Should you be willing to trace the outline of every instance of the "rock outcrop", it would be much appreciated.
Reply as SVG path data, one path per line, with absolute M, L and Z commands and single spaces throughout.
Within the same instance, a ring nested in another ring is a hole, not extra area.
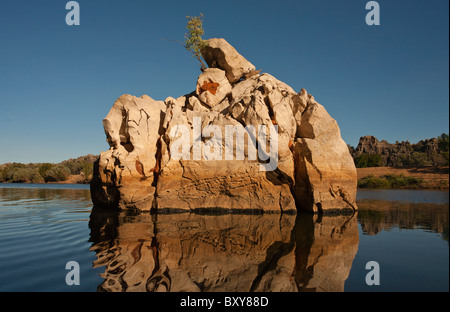
M 439 142 L 437 138 L 425 139 L 413 144 L 408 141 L 397 142 L 395 143 L 390 143 L 385 140 L 379 141 L 376 137 L 368 135 L 360 138 L 358 145 L 352 153 L 352 156 L 355 158 L 361 155 L 371 155 L 376 154 L 381 156 L 382 161 L 381 166 L 396 167 L 408 167 L 408 161 L 413 155 L 413 153 L 423 153 L 425 160 L 429 162 L 430 166 L 433 162 L 432 155 L 439 153 Z
M 202 54 L 209 67 L 214 68 L 220 68 L 224 70 L 229 81 L 232 83 L 238 82 L 244 75 L 255 70 L 255 66 L 253 65 L 237 52 L 233 46 L 228 43 L 224 38 L 213 38 L 208 40 L 208 44 L 202 49 Z
M 94 176 L 91 183 L 91 190 L 93 202 L 97 205 L 118 206 L 122 208 L 131 207 L 141 210 L 150 210 L 153 204 L 156 187 L 155 176 L 159 170 L 159 161 L 158 157 L 160 137 L 162 133 L 161 122 L 165 116 L 166 104 L 160 101 L 156 101 L 145 95 L 139 98 L 129 95 L 122 95 L 114 104 L 109 113 L 103 121 L 108 144 L 112 147 L 107 151 L 101 153 L 99 159 L 94 165 Z
M 175 99 L 170 97 L 163 101 L 156 101 L 145 95 L 139 98 L 127 94 L 119 98 L 103 122 L 110 150 L 102 153 L 94 169 L 94 177 L 90 185 L 94 205 L 136 209 L 145 211 L 149 209 L 190 211 L 208 209 L 255 212 L 294 212 L 298 209 L 313 212 L 356 210 L 356 168 L 336 122 L 316 100 L 304 88 L 298 93 L 289 86 L 270 75 L 259 71 L 223 39 L 211 39 L 201 53 L 210 67 L 200 74 L 195 91 Z

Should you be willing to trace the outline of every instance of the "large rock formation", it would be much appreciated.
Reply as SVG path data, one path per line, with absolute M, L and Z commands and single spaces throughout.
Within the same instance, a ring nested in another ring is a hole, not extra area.
M 289 86 L 266 73 L 261 74 L 224 39 L 210 39 L 202 54 L 209 66 L 198 78 L 195 91 L 175 99 L 170 97 L 163 101 L 156 101 L 145 95 L 139 98 L 127 94 L 119 98 L 103 122 L 110 150 L 102 153 L 94 169 L 94 178 L 91 184 L 92 197 L 95 205 L 148 210 L 153 208 L 175 210 L 217 209 L 276 212 L 295 212 L 297 208 L 312 212 L 356 210 L 356 169 L 346 145 L 342 139 L 337 123 L 315 99 L 303 89 L 298 94 Z

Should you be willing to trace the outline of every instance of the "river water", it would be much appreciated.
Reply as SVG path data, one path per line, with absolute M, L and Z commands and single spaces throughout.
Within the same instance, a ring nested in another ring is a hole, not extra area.
M 88 291 L 221 291 L 225 292 L 270 291 L 330 291 L 334 292 L 391 291 L 449 291 L 449 193 L 445 191 L 417 190 L 359 190 L 358 195 L 359 212 L 353 215 L 341 216 L 320 216 L 307 214 L 289 215 L 270 214 L 260 215 L 230 214 L 221 215 L 205 214 L 160 214 L 115 212 L 93 209 L 88 185 L 0 184 L 0 291 L 46 291 L 53 292 Z M 79 285 L 68 285 L 66 280 L 73 281 L 77 267 L 65 265 L 73 260 L 79 265 Z M 370 284 L 377 279 L 380 285 L 367 285 L 367 275 Z M 376 262 L 378 267 L 365 265 Z

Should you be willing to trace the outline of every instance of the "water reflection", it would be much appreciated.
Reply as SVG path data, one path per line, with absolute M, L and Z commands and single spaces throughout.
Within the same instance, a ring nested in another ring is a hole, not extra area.
M 358 215 L 358 219 L 361 225 L 362 230 L 365 235 L 374 235 L 382 231 L 388 231 L 393 227 L 397 227 L 400 229 L 421 229 L 441 234 L 444 240 L 448 241 L 449 229 L 449 208 L 448 204 L 419 203 L 407 202 L 381 201 L 379 200 L 363 200 L 358 202 L 359 211 Z
M 358 233 L 356 216 L 319 217 L 311 214 L 301 214 L 297 216 L 273 214 L 257 215 L 217 215 L 175 214 L 151 215 L 147 213 L 111 212 L 94 209 L 91 214 L 90 223 L 92 247 L 97 256 L 94 267 L 104 266 L 103 282 L 98 286 L 98 291 L 212 291 L 235 292 L 260 291 L 342 291 L 358 247 Z
M 72 189 L 68 188 L 67 189 L 61 188 L 41 188 L 24 185 L 9 187 L 8 188 L 6 183 L 5 185 L 0 185 L 0 203 L 3 205 L 11 205 L 20 206 L 31 201 L 36 202 L 45 202 L 50 200 L 73 201 L 77 201 L 79 202 L 84 201 L 88 203 L 91 201 L 89 189 L 77 188 Z
M 340 292 L 344 291 L 344 285 L 351 269 L 353 260 L 357 252 L 359 240 L 356 216 L 328 216 L 322 217 L 319 215 L 300 215 L 296 225 L 296 261 L 295 280 L 300 291 L 319 291 Z

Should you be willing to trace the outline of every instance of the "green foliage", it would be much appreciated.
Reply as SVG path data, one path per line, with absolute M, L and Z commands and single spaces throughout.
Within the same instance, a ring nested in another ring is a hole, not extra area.
M 22 169 L 28 168 L 27 167 L 27 165 L 19 163 L 9 163 L 5 165 L 4 164 L 1 171 L 0 180 L 2 182 L 11 182 L 13 181 L 14 173 Z M 20 176 L 16 176 L 17 179 Z
M 438 145 L 440 152 L 449 152 L 449 135 L 444 133 L 439 137 L 438 138 Z
M 81 172 L 82 176 L 83 174 L 84 179 L 86 182 L 91 180 L 93 175 L 93 163 L 89 163 L 85 162 L 83 166 Z
M 427 153 L 417 152 L 413 152 L 410 156 L 410 157 L 403 156 L 400 158 L 402 163 L 404 167 L 422 167 L 429 166 L 432 164 Z
M 436 151 L 431 150 L 427 152 L 428 159 L 432 165 L 436 167 L 449 165 L 448 164 L 448 157 L 446 159 L 445 151 L 443 154 L 442 152 L 440 153 Z M 448 151 L 447 154 L 448 155 Z
M 0 183 L 2 182 L 6 182 L 7 180 L 6 176 L 7 172 L 5 168 L 0 168 Z
M 72 159 L 62 162 L 62 164 L 68 168 L 69 168 L 70 172 L 70 174 L 74 175 L 78 175 L 83 173 L 83 170 L 87 170 L 84 168 L 88 168 L 92 163 L 92 161 L 80 158 L 81 159 Z
M 71 175 L 82 175 L 84 182 L 88 182 L 92 179 L 93 171 L 93 162 L 98 158 L 93 155 L 87 155 L 77 158 L 64 161 L 58 164 L 46 163 L 32 163 L 28 164 L 14 163 L 9 163 L 0 165 L 0 183 L 4 182 L 15 183 L 34 183 L 57 182 L 65 181 Z
M 350 154 L 353 154 L 355 150 L 355 148 L 349 144 L 347 144 L 347 148 L 348 148 Z
M 404 187 L 411 188 L 416 188 L 420 186 L 424 181 L 423 179 L 414 177 L 410 177 L 402 175 L 397 175 L 389 174 L 379 177 L 375 177 L 371 175 L 358 180 L 358 187 L 363 188 L 406 188 Z
M 423 179 L 409 176 L 399 175 L 387 174 L 389 175 L 382 176 L 390 183 L 391 187 L 395 188 L 402 187 L 413 187 L 418 186 L 425 181 Z
M 445 164 L 445 166 L 449 166 L 450 163 L 449 158 L 449 152 L 441 152 L 441 154 Z
M 58 164 L 47 171 L 44 178 L 46 182 L 56 182 L 65 181 L 71 173 L 70 169 L 62 164 Z
M 40 164 L 38 167 L 39 174 L 43 177 L 45 177 L 46 174 L 48 170 L 50 170 L 54 165 L 50 163 L 42 163 L 44 164 Z
M 201 12 L 200 16 L 196 16 L 192 17 L 187 15 L 188 22 L 186 27 L 188 31 L 185 35 L 185 39 L 184 46 L 187 50 L 191 52 L 193 57 L 197 58 L 200 63 L 202 71 L 206 69 L 205 65 L 201 58 L 202 58 L 201 50 L 207 45 L 206 41 L 202 39 L 203 34 L 204 36 L 203 21 L 202 19 L 203 15 Z
M 444 165 L 447 166 L 449 165 L 449 134 L 442 133 L 440 137 L 438 137 L 438 142 L 439 152 L 442 157 Z
M 16 183 L 44 183 L 44 180 L 37 169 L 35 167 L 34 169 L 30 168 L 21 168 L 23 169 L 19 169 L 13 173 L 11 182 Z
M 361 154 L 355 158 L 355 166 L 358 168 L 375 167 L 379 167 L 383 165 L 383 160 L 380 154 Z
M 390 186 L 389 182 L 385 179 L 374 177 L 372 174 L 368 176 L 358 180 L 358 187 L 363 188 L 389 188 Z

